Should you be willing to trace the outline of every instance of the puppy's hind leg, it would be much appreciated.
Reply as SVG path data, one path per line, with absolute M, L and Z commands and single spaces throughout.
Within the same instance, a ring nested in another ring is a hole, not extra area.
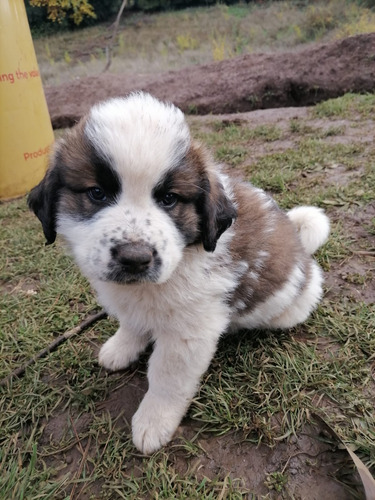
M 126 368 L 133 362 L 137 360 L 139 356 L 146 348 L 150 340 L 150 334 L 146 333 L 131 332 L 127 327 L 120 326 L 116 333 L 104 343 L 99 352 L 99 364 L 111 371 L 121 370 Z
M 313 310 L 316 308 L 322 296 L 322 285 L 323 279 L 321 269 L 315 261 L 311 261 L 308 279 L 306 284 L 299 294 L 294 300 L 291 305 L 286 308 L 281 314 L 271 319 L 268 326 L 272 328 L 279 328 L 283 329 L 290 328 L 305 321 Z

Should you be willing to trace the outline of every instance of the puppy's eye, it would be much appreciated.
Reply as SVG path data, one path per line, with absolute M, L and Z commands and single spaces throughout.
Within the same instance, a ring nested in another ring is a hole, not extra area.
M 105 202 L 107 199 L 107 197 L 105 193 L 101 188 L 97 187 L 93 187 L 89 189 L 88 189 L 87 193 L 89 198 L 93 201 L 96 202 Z
M 174 207 L 178 200 L 178 196 L 176 194 L 169 192 L 165 194 L 158 200 L 158 202 L 162 207 L 166 208 L 170 208 Z

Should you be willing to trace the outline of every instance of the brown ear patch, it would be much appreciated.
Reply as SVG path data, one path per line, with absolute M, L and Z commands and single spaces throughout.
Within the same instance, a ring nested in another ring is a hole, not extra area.
M 209 194 L 205 196 L 202 213 L 202 239 L 203 245 L 206 251 L 212 252 L 215 250 L 217 242 L 221 235 L 230 227 L 237 216 L 237 212 L 235 207 L 231 200 L 227 196 L 219 180 L 211 180 L 210 184 L 210 190 Z
M 199 174 L 200 197 L 197 203 L 197 208 L 200 219 L 200 236 L 205 250 L 211 252 L 215 250 L 217 242 L 220 237 L 231 225 L 236 216 L 236 208 L 225 192 L 224 188 L 216 171 L 216 168 L 206 150 L 194 142 L 189 151 L 187 159 L 190 165 L 194 165 Z
M 46 238 L 46 244 L 52 244 L 56 238 L 56 219 L 57 205 L 59 198 L 62 185 L 61 179 L 58 170 L 51 165 L 45 176 L 41 182 L 31 190 L 27 200 L 29 208 L 32 210 L 39 219 L 42 225 L 43 231 Z

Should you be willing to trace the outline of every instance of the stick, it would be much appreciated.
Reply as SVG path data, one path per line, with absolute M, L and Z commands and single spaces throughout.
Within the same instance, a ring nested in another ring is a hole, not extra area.
M 359 251 L 351 250 L 352 253 L 358 255 L 371 256 L 375 256 L 375 251 L 357 250 Z
M 60 345 L 71 337 L 80 333 L 89 326 L 98 321 L 107 317 L 107 313 L 103 310 L 100 312 L 90 316 L 83 321 L 78 325 L 57 338 L 50 344 L 45 348 L 41 350 L 24 364 L 17 368 L 13 371 L 6 377 L 0 381 L 0 387 L 6 386 L 11 379 L 15 377 L 19 377 L 23 375 L 28 367 L 35 363 L 38 360 L 46 356 L 53 351 Z
M 105 68 L 103 69 L 103 73 L 105 73 L 109 68 L 112 62 L 112 54 L 114 43 L 116 38 L 119 25 L 122 14 L 127 4 L 127 0 L 123 0 L 123 1 L 118 12 L 115 22 L 113 26 L 113 30 L 111 39 L 110 43 L 106 49 L 107 56 L 107 60 Z

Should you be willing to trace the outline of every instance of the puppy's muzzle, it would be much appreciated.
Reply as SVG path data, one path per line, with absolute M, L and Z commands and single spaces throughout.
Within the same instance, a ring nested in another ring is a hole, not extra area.
M 111 248 L 111 255 L 114 262 L 125 272 L 132 275 L 143 274 L 153 267 L 154 261 L 158 253 L 151 246 L 144 243 L 122 243 L 124 244 L 119 244 Z

